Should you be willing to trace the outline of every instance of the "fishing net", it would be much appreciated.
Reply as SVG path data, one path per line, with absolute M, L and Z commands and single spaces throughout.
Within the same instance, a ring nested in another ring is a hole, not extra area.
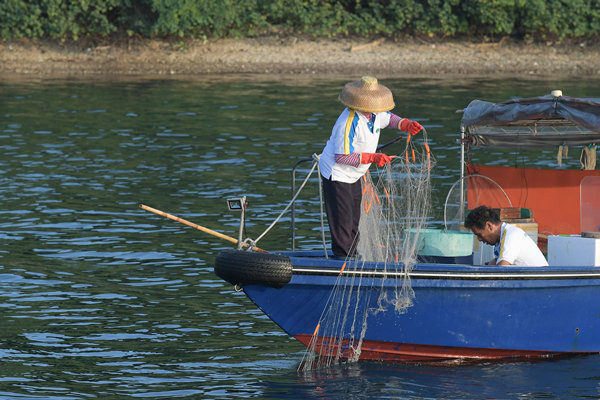
M 421 232 L 427 221 L 431 208 L 431 190 L 430 173 L 434 163 L 425 134 L 423 143 L 407 140 L 405 150 L 389 164 L 371 174 L 367 173 L 362 179 L 362 200 L 356 258 L 345 261 L 338 275 L 324 310 L 312 336 L 300 368 L 305 371 L 343 361 L 356 362 L 364 351 L 370 351 L 362 346 L 371 316 L 386 312 L 403 313 L 413 304 L 414 294 L 411 286 L 410 273 L 417 260 L 417 255 L 420 245 Z

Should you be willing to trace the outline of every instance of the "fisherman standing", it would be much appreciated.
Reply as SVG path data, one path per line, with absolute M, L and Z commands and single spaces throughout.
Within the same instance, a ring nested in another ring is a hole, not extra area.
M 343 258 L 355 256 L 358 236 L 358 229 L 361 210 L 362 190 L 360 178 L 367 172 L 371 162 L 381 167 L 393 159 L 385 153 L 376 153 L 381 129 L 389 126 L 416 136 L 423 128 L 419 123 L 396 115 L 390 112 L 395 106 L 391 91 L 373 77 L 365 76 L 358 80 L 347 83 L 338 98 L 346 107 L 338 118 L 333 128 L 332 133 L 320 157 L 319 164 L 323 187 L 325 204 L 332 240 L 332 249 L 335 257 Z

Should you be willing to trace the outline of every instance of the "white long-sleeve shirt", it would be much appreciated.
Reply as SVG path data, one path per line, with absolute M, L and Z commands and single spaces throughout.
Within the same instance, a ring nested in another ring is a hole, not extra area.
M 389 125 L 392 114 L 389 112 L 373 113 L 371 118 L 366 117 L 362 112 L 345 108 L 338 118 L 333 128 L 332 133 L 320 157 L 319 166 L 321 173 L 325 178 L 346 183 L 354 183 L 366 173 L 370 164 L 349 165 L 336 162 L 336 155 L 349 155 L 355 153 L 372 153 L 376 152 L 381 130 Z

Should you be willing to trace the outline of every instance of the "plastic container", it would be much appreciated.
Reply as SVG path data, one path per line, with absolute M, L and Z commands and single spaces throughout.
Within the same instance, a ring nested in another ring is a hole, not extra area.
M 600 239 L 592 238 L 587 238 L 576 235 L 550 235 L 548 238 L 548 261 L 550 266 L 600 266 Z
M 421 247 L 418 254 L 422 256 L 436 256 L 453 257 L 468 256 L 472 254 L 473 250 L 473 234 L 469 232 L 445 230 L 441 229 L 422 229 L 421 234 L 422 240 Z

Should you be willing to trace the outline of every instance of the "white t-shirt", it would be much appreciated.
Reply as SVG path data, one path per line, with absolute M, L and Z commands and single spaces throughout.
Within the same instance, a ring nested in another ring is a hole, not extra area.
M 381 129 L 388 126 L 390 119 L 390 112 L 374 113 L 375 117 L 374 120 L 364 116 L 361 112 L 345 108 L 338 118 L 332 130 L 332 134 L 325 147 L 320 157 L 319 166 L 321 174 L 326 178 L 347 183 L 354 183 L 364 175 L 369 168 L 370 164 L 361 164 L 357 167 L 341 164 L 335 162 L 335 154 L 342 154 L 347 155 L 353 153 L 375 153 L 377 148 Z
M 497 257 L 496 264 L 503 260 L 517 266 L 548 266 L 548 262 L 536 244 L 527 233 L 517 226 L 503 222 L 501 226 L 501 230 L 500 241 L 495 246 L 494 250 Z

